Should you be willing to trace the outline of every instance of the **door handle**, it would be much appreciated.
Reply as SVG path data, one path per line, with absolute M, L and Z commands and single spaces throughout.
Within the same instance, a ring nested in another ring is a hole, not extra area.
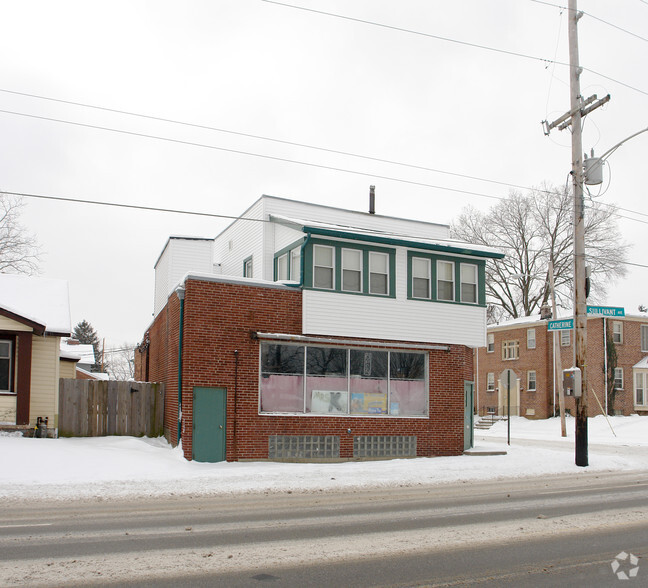
M 223 426 L 221 425 L 219 425 L 219 429 L 223 429 Z

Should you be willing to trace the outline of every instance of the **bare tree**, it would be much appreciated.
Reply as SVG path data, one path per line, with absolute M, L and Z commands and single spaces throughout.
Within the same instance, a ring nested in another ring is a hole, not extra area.
M 32 274 L 37 273 L 40 252 L 35 238 L 27 233 L 23 226 L 19 222 L 20 210 L 24 205 L 20 198 L 0 193 L 0 272 Z
M 116 348 L 105 350 L 106 360 L 106 371 L 109 373 L 110 379 L 123 381 L 132 380 L 134 377 L 134 355 L 135 345 L 125 343 Z
M 473 243 L 494 246 L 507 255 L 503 260 L 488 261 L 486 267 L 486 293 L 489 306 L 487 319 L 490 324 L 506 318 L 514 318 L 536 314 L 549 300 L 549 263 L 553 260 L 556 297 L 558 306 L 571 309 L 573 282 L 573 201 L 570 191 L 544 186 L 525 195 L 516 191 L 485 213 L 468 206 L 450 228 L 454 237 Z M 626 275 L 625 262 L 629 246 L 623 243 L 615 218 L 615 208 L 594 202 L 586 209 L 586 263 L 591 273 L 591 295 L 593 300 L 605 298 L 607 284 Z

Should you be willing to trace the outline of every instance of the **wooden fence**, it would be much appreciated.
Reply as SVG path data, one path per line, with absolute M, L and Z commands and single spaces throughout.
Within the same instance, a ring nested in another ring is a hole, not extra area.
M 60 437 L 81 436 L 79 437 L 117 435 L 157 437 L 163 435 L 164 397 L 164 385 L 159 383 L 151 383 L 120 381 L 99 381 L 75 379 L 61 379 L 59 389 L 59 412 L 58 433 Z

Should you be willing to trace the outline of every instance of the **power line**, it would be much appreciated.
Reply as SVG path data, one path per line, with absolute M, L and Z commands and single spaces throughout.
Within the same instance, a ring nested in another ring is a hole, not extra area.
M 454 172 L 393 160 L 364 155 L 351 152 L 280 139 L 205 125 L 128 111 L 84 103 L 16 91 L 0 88 L 0 92 L 71 105 L 146 119 L 229 134 L 303 148 L 378 162 L 458 177 L 521 189 L 530 190 L 530 187 Z
M 321 169 L 380 179 L 447 191 L 499 200 L 503 200 L 503 197 L 465 190 L 388 176 L 314 163 L 240 150 L 201 143 L 126 130 L 79 122 L 0 109 L 1 113 L 72 125 L 82 127 L 108 131 L 127 135 L 153 139 L 186 145 L 211 149 L 230 153 L 249 156 Z
M 359 23 L 434 39 L 498 53 L 545 63 L 547 65 L 553 63 L 567 67 L 571 67 L 569 63 L 552 60 L 510 50 L 502 49 L 433 34 L 395 26 L 377 22 L 319 10 L 272 0 L 260 0 L 263 2 L 280 6 L 327 16 Z M 648 96 L 648 92 L 584 66 L 580 66 L 580 69 L 588 72 Z

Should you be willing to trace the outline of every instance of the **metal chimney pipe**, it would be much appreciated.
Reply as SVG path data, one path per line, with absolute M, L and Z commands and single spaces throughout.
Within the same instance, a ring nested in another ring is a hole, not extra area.
M 369 199 L 369 214 L 375 214 L 375 186 L 371 184 L 370 188 Z

